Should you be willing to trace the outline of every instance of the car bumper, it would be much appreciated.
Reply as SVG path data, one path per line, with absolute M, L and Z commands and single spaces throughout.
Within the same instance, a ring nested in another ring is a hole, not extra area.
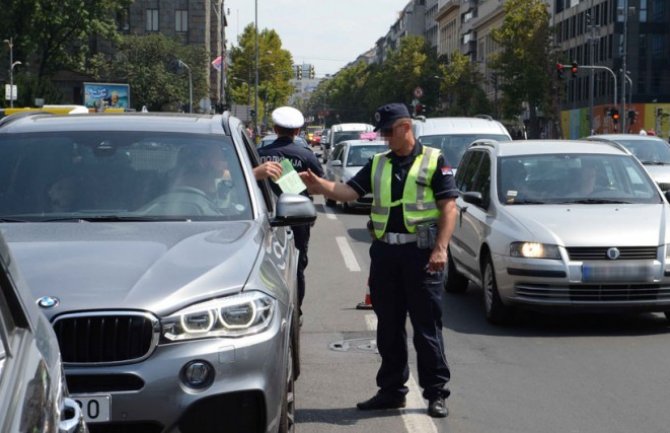
M 670 276 L 661 261 L 654 260 L 627 261 L 618 263 L 601 261 L 597 262 L 588 262 L 535 259 L 522 259 L 505 256 L 499 256 L 495 259 L 496 277 L 499 292 L 504 303 L 522 305 L 531 307 L 584 310 L 591 311 L 670 311 Z
M 114 366 L 86 367 L 66 367 L 66 374 L 73 397 L 91 395 L 109 395 L 111 399 L 111 420 L 108 424 L 120 425 L 123 430 L 132 431 L 178 433 L 202 433 L 230 431 L 269 432 L 277 430 L 285 383 L 285 356 L 288 345 L 287 324 L 276 315 L 270 328 L 260 334 L 237 339 L 211 339 L 159 345 L 149 358 L 140 363 Z M 212 384 L 203 389 L 196 389 L 186 385 L 182 373 L 185 365 L 196 360 L 205 362 L 213 367 L 214 375 Z M 89 422 L 90 431 L 95 432 L 98 424 Z M 133 384 L 124 388 L 123 383 Z M 119 379 L 110 381 L 110 377 Z

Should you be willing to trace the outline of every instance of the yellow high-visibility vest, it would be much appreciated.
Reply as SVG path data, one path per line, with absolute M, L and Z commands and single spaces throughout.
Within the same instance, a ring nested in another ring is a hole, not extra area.
M 433 190 L 430 184 L 433 175 L 437 169 L 438 159 L 441 153 L 438 149 L 423 146 L 422 154 L 417 155 L 408 173 L 403 190 L 403 195 L 400 200 L 392 201 L 392 165 L 389 156 L 390 151 L 373 156 L 371 171 L 373 200 L 371 211 L 371 218 L 376 238 L 381 238 L 385 232 L 392 207 L 402 205 L 405 226 L 409 233 L 415 233 L 417 224 L 437 219 L 439 215 Z

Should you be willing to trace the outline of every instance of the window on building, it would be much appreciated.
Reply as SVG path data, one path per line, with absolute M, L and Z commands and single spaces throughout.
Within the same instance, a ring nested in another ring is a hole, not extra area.
M 159 9 L 146 9 L 146 30 L 150 32 L 155 32 L 159 30 Z
M 175 32 L 188 32 L 188 10 L 176 10 L 175 15 Z

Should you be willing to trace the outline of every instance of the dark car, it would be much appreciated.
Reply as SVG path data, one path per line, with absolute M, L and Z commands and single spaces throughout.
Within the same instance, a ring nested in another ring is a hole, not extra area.
M 294 382 L 299 372 L 299 334 L 296 288 L 297 253 L 289 225 L 312 223 L 317 213 L 308 197 L 285 194 L 276 199 L 266 181 L 256 181 L 251 170 L 259 163 L 256 149 L 243 132 L 243 123 L 227 114 L 200 116 L 152 113 L 73 115 L 69 116 L 36 115 L 0 122 L 0 228 L 6 234 L 9 246 L 36 295 L 59 298 L 59 303 L 42 307 L 58 336 L 70 391 L 82 403 L 90 431 L 133 431 L 147 433 L 289 432 L 294 430 Z
M 62 371 L 58 342 L 52 328 L 44 315 L 39 311 L 35 299 L 20 274 L 5 242 L 4 238 L 0 235 L 0 431 L 4 433 L 35 432 L 54 433 L 82 433 L 86 432 L 81 410 L 75 401 L 67 397 L 67 388 Z M 58 302 L 53 298 L 43 298 L 38 303 Z

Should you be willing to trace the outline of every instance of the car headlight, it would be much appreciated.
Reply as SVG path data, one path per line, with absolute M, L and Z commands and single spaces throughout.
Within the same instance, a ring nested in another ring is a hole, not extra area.
M 161 320 L 163 337 L 170 341 L 175 341 L 219 337 L 240 337 L 258 333 L 266 329 L 270 324 L 276 305 L 275 299 L 261 292 L 251 291 L 228 297 L 220 298 L 190 306 L 171 315 Z
M 513 257 L 546 259 L 561 259 L 560 251 L 557 245 L 546 244 L 535 242 L 512 242 L 510 245 L 510 255 Z

